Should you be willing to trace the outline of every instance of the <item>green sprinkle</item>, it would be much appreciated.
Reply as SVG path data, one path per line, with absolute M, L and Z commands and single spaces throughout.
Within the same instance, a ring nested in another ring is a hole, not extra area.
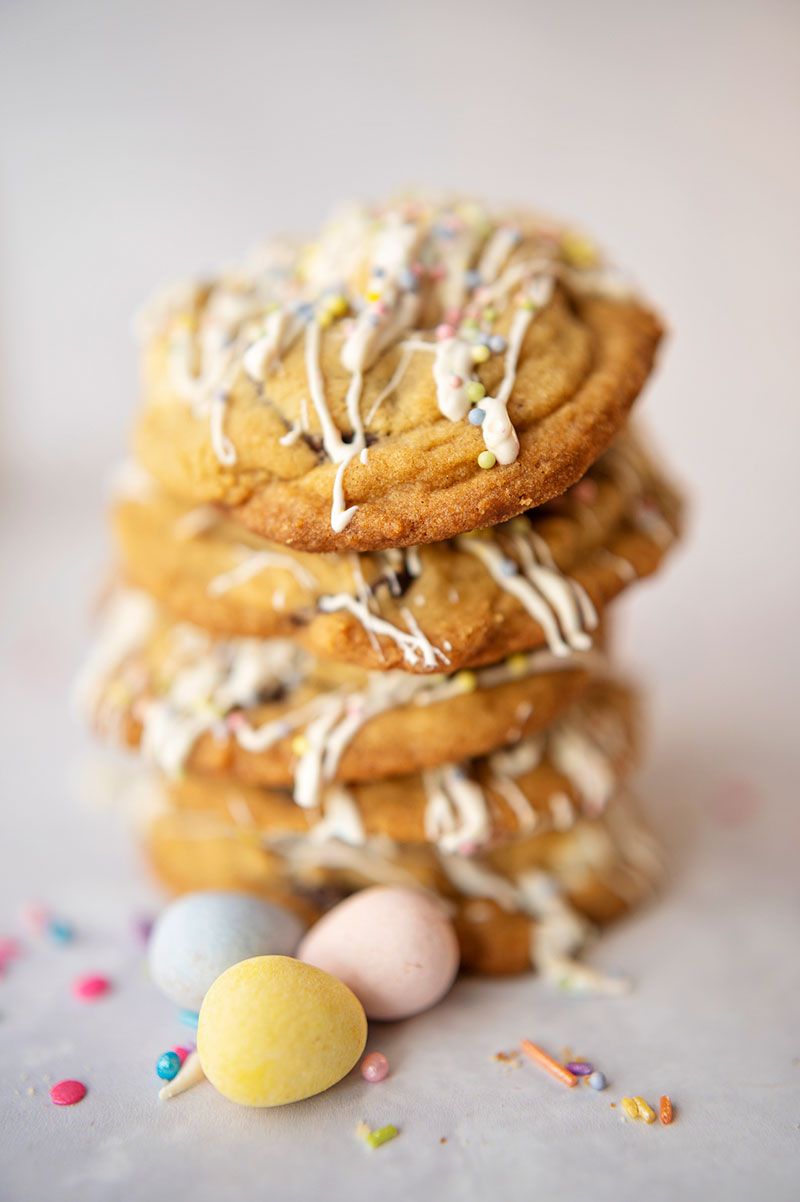
M 486 393 L 484 385 L 479 381 L 471 381 L 467 386 L 466 391 L 468 399 L 473 403 L 477 403 L 485 397 Z
M 367 1137 L 366 1140 L 370 1147 L 376 1148 L 394 1139 L 399 1133 L 398 1129 L 393 1125 L 388 1125 L 380 1129 L 372 1131 Z
M 477 461 L 479 466 L 484 469 L 492 468 L 496 463 L 496 457 L 492 452 L 485 450 L 479 454 Z

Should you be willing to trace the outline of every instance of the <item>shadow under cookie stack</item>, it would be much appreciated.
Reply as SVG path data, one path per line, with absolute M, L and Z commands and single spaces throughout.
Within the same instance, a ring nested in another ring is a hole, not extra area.
M 636 698 L 610 674 L 607 608 L 616 596 L 656 569 L 679 532 L 680 502 L 625 421 L 650 370 L 661 332 L 657 319 L 584 236 L 521 212 L 495 218 L 477 203 L 412 200 L 345 212 L 326 225 L 315 243 L 271 242 L 216 279 L 176 286 L 156 296 L 142 316 L 143 400 L 135 435 L 136 462 L 121 472 L 112 508 L 118 571 L 78 693 L 94 729 L 138 750 L 152 772 L 145 844 L 158 877 L 173 892 L 215 887 L 248 890 L 282 903 L 310 922 L 348 893 L 375 883 L 416 884 L 441 896 L 454 918 L 465 968 L 496 974 L 536 967 L 570 989 L 617 988 L 576 959 L 588 935 L 648 896 L 659 857 L 626 782 L 638 753 Z

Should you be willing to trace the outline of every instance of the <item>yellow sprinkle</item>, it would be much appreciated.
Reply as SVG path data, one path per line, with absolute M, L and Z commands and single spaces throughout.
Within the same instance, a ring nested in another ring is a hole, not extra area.
M 345 314 L 348 310 L 349 306 L 346 297 L 341 294 L 337 294 L 329 298 L 327 303 L 327 307 L 334 317 L 339 317 Z
M 473 362 L 478 363 L 486 362 L 490 356 L 490 352 L 489 348 L 480 344 L 473 347 L 472 350 L 471 355 Z
M 369 289 L 366 293 L 366 299 L 371 302 L 375 302 L 379 300 L 381 295 L 381 292 L 375 289 Z
M 632 1119 L 638 1120 L 640 1116 L 639 1113 L 639 1108 L 636 1101 L 630 1097 L 626 1097 L 622 1099 L 621 1105 L 624 1111 L 627 1116 Z
M 650 1125 L 656 1121 L 656 1115 L 654 1111 L 646 1102 L 643 1098 L 636 1096 L 633 1100 L 637 1107 L 638 1111 L 638 1116 Z
M 512 675 L 520 677 L 525 675 L 528 670 L 528 657 L 522 652 L 513 654 L 506 659 L 506 666 Z
M 310 750 L 310 743 L 308 739 L 305 735 L 297 735 L 292 739 L 291 746 L 292 752 L 297 756 L 301 756 Z
M 465 693 L 472 693 L 477 687 L 477 677 L 475 673 L 469 670 L 465 670 L 457 673 L 453 679 L 460 692 Z
M 193 317 L 188 314 L 180 314 L 175 321 L 175 328 L 176 332 L 192 332 L 195 328 L 196 323 Z
M 577 231 L 566 231 L 561 237 L 561 251 L 563 256 L 570 265 L 580 269 L 590 268 L 597 265 L 599 258 L 598 250 L 592 241 L 583 234 Z
M 323 328 L 330 326 L 333 320 L 333 315 L 329 310 L 325 309 L 317 313 L 316 318 L 318 325 Z

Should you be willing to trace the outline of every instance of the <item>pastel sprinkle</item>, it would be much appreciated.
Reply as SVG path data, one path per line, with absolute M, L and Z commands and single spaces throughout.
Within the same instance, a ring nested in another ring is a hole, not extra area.
M 561 1064 L 550 1056 L 542 1049 L 527 1039 L 523 1039 L 520 1044 L 520 1048 L 526 1056 L 556 1079 L 571 1088 L 577 1084 L 577 1077 Z
M 506 348 L 506 339 L 500 335 L 493 335 L 489 341 L 489 346 L 492 351 L 496 353 L 502 353 Z
M 141 943 L 145 945 L 148 941 L 155 921 L 149 916 L 136 916 L 133 920 L 132 925 L 134 937 Z
M 370 1132 L 366 1139 L 367 1144 L 372 1148 L 377 1148 L 397 1137 L 399 1133 L 398 1128 L 393 1125 L 388 1125 L 384 1127 Z
M 457 673 L 453 679 L 459 691 L 466 694 L 475 691 L 478 681 L 475 672 L 467 670 L 462 670 Z
M 73 995 L 80 1000 L 88 1002 L 96 1000 L 109 992 L 111 988 L 111 983 L 109 979 L 101 975 L 91 974 L 79 978 L 73 982 L 72 989 Z
M 449 377 L 448 382 L 451 387 L 455 389 L 461 387 L 463 381 L 462 377 L 461 377 L 456 374 L 454 374 Z
M 502 575 L 509 578 L 517 575 L 519 570 L 517 563 L 511 559 L 505 558 L 500 561 L 499 568 Z
M 178 1020 L 186 1026 L 196 1029 L 198 1025 L 199 1013 L 186 1009 L 178 1009 Z
M 78 1103 L 86 1096 L 87 1088 L 83 1083 L 75 1080 L 63 1080 L 53 1085 L 50 1090 L 50 1097 L 55 1106 L 70 1106 Z
M 477 460 L 479 467 L 485 469 L 489 469 L 495 466 L 496 462 L 496 457 L 492 452 L 484 451 L 478 455 Z
M 468 421 L 475 426 L 480 426 L 485 419 L 485 411 L 479 407 L 476 407 L 471 410 L 468 415 Z
M 627 1097 L 622 1099 L 622 1106 L 625 1113 L 629 1118 L 636 1120 L 641 1120 L 648 1124 L 653 1124 L 656 1120 L 656 1116 L 654 1111 L 642 1097 L 637 1096 L 635 1097 Z
M 441 323 L 436 327 L 435 334 L 436 340 L 443 341 L 454 337 L 455 333 L 454 327 L 448 323 Z
M 476 403 L 482 400 L 486 394 L 485 386 L 479 381 L 471 381 L 467 386 L 467 397 L 472 403 Z
M 488 347 L 480 344 L 473 346 L 471 354 L 473 362 L 478 363 L 486 362 L 489 358 L 491 353 Z
M 566 1066 L 568 1070 L 577 1076 L 588 1076 L 592 1074 L 594 1070 L 591 1064 L 581 1061 L 570 1061 Z
M 0 937 L 0 965 L 9 959 L 18 958 L 22 953 L 20 942 L 12 937 Z
M 528 658 L 525 653 L 519 652 L 513 654 L 506 659 L 506 666 L 511 675 L 519 677 L 525 675 L 528 669 Z
M 659 1115 L 661 1123 L 666 1126 L 671 1124 L 673 1120 L 673 1110 L 671 1100 L 667 1094 L 660 1097 L 659 1110 Z
M 389 1072 L 389 1063 L 385 1056 L 380 1053 L 371 1053 L 364 1058 L 361 1063 L 361 1073 L 363 1078 L 370 1083 L 377 1083 L 385 1079 Z
M 49 938 L 54 942 L 58 944 L 65 944 L 71 942 L 75 937 L 75 932 L 73 927 L 68 923 L 63 920 L 58 919 L 54 919 L 47 923 L 46 931 Z
M 604 1090 L 607 1085 L 607 1080 L 602 1072 L 596 1070 L 587 1077 L 587 1084 L 593 1089 L 599 1091 Z
M 175 1051 L 167 1051 L 158 1060 L 156 1066 L 156 1071 L 159 1078 L 169 1081 L 175 1077 L 181 1068 L 181 1058 Z
M 305 735 L 299 735 L 291 740 L 291 749 L 294 755 L 301 756 L 310 750 L 310 743 L 308 739 Z

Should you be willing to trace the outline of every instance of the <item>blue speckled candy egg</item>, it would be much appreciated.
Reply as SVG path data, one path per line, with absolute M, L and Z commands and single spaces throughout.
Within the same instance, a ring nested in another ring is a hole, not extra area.
M 180 1007 L 199 1012 L 205 994 L 212 983 L 231 966 L 245 960 L 264 955 L 293 955 L 303 932 L 303 925 L 294 914 L 261 899 L 230 891 L 200 891 L 182 896 L 165 909 L 155 923 L 148 945 L 149 965 L 152 979 L 161 992 Z

